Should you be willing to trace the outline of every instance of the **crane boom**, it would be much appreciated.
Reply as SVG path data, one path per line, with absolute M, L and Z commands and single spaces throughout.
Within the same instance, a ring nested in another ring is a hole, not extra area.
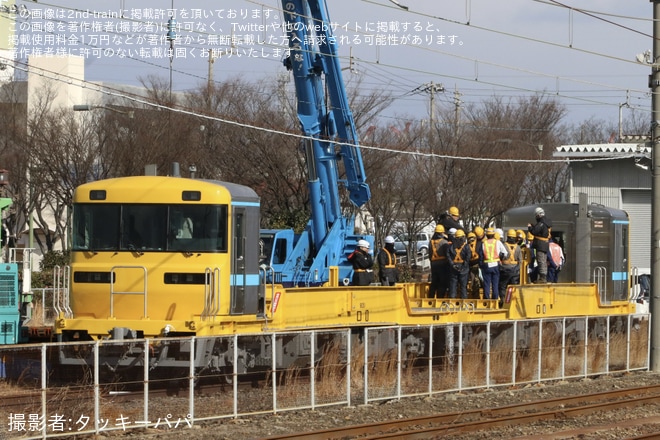
M 355 125 L 344 84 L 334 36 L 324 0 L 282 0 L 284 25 L 289 43 L 289 53 L 283 64 L 292 72 L 296 91 L 298 120 L 302 132 L 306 137 L 305 142 L 311 210 L 311 220 L 301 235 L 290 234 L 286 240 L 292 245 L 283 250 L 284 244 L 277 242 L 278 238 L 285 240 L 286 232 L 262 231 L 262 242 L 268 242 L 266 253 L 270 265 L 284 284 L 321 284 L 327 281 L 329 266 L 339 266 L 341 278 L 349 278 L 353 271 L 346 258 L 357 241 L 363 238 L 373 243 L 373 237 L 354 235 L 354 216 L 345 214 L 341 206 L 340 184 L 348 190 L 348 198 L 358 209 L 370 200 L 370 190 L 367 183 Z M 280 264 L 275 253 L 287 255 Z M 340 160 L 345 174 L 345 179 L 340 179 Z
M 341 215 L 339 201 L 337 161 L 338 156 L 342 158 L 346 175 L 345 185 L 349 191 L 349 199 L 359 208 L 370 199 L 370 192 L 366 181 L 362 159 L 358 146 L 358 138 L 352 113 L 349 106 L 338 56 L 336 43 L 324 0 L 283 0 L 285 25 L 289 42 L 290 54 L 285 63 L 293 73 L 297 97 L 297 108 L 300 126 L 304 134 L 312 138 L 313 149 L 307 159 L 313 163 L 316 176 L 310 175 L 310 181 L 317 177 L 322 187 L 319 195 L 324 205 L 323 197 L 327 197 L 325 213 L 329 224 Z M 324 91 L 323 76 L 331 108 L 327 111 Z M 335 150 L 335 145 L 339 145 L 339 155 Z

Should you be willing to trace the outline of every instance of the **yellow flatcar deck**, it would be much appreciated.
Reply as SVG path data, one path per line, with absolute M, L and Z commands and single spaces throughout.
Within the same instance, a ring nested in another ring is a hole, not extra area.
M 238 316 L 222 314 L 202 318 L 202 309 L 185 320 L 168 320 L 150 318 L 151 305 L 147 305 L 148 316 L 142 319 L 122 319 L 122 307 L 116 307 L 114 318 L 75 317 L 69 320 L 62 317 L 57 323 L 57 332 L 64 330 L 86 330 L 95 338 L 106 338 L 110 327 L 122 327 L 142 331 L 145 337 L 158 337 L 170 332 L 182 332 L 204 336 L 310 329 L 346 328 L 352 326 L 405 325 L 421 325 L 513 319 L 565 317 L 570 316 L 590 316 L 634 313 L 634 305 L 628 301 L 605 303 L 601 302 L 596 284 L 554 284 L 509 286 L 506 299 L 501 306 L 496 300 L 470 299 L 426 298 L 428 283 L 407 283 L 389 287 L 374 286 L 364 287 L 341 286 L 298 288 L 284 288 L 276 285 L 267 295 L 265 313 L 260 315 L 244 315 Z

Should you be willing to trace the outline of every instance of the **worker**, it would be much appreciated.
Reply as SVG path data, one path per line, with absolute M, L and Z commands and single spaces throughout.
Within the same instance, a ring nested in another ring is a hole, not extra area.
M 471 253 L 469 264 L 468 289 L 471 298 L 479 299 L 479 291 L 481 287 L 481 282 L 479 270 L 479 257 L 477 250 L 478 241 L 475 232 L 469 232 L 467 235 L 467 240 Z
M 459 292 L 461 299 L 467 299 L 467 284 L 469 272 L 469 263 L 471 256 L 471 252 L 467 242 L 464 230 L 461 229 L 456 231 L 451 245 L 447 247 L 447 259 L 449 262 L 449 298 L 456 298 Z
M 483 227 L 476 225 L 473 230 L 473 231 L 477 239 L 475 248 L 477 251 L 477 255 L 479 255 L 479 250 L 483 242 L 486 238 L 485 231 Z M 481 270 L 481 260 L 478 265 L 480 283 L 480 287 L 483 289 L 484 285 L 483 280 L 484 280 L 483 276 L 483 272 Z
M 520 276 L 520 283 L 523 284 L 528 282 L 528 270 L 531 263 L 531 252 L 528 245 L 526 238 L 527 234 L 522 230 L 518 229 L 516 232 L 517 243 L 521 250 L 522 262 Z
M 522 260 L 522 253 L 520 247 L 517 242 L 517 232 L 513 229 L 508 229 L 506 236 L 506 241 L 505 245 L 508 251 L 508 257 L 501 262 L 500 268 L 499 291 L 499 297 L 500 301 L 503 301 L 505 297 L 507 288 L 510 285 L 515 285 L 520 283 L 520 268 Z
M 540 284 L 547 282 L 547 255 L 549 251 L 549 241 L 551 234 L 552 222 L 546 218 L 544 209 L 538 206 L 535 210 L 535 214 L 536 224 L 532 225 L 530 222 L 528 225 L 528 229 L 534 236 L 532 247 L 535 251 L 537 264 L 538 276 L 536 283 Z
M 450 244 L 445 233 L 444 225 L 438 224 L 430 241 L 430 251 L 429 256 L 431 267 L 431 281 L 429 289 L 429 298 L 440 298 L 445 297 L 448 290 L 449 281 L 448 262 L 446 256 L 446 248 Z
M 482 226 L 475 226 L 473 230 L 473 231 L 476 236 L 478 242 L 480 242 L 484 240 L 485 236 L 485 232 Z
M 370 245 L 368 241 L 362 239 L 359 240 L 356 249 L 347 257 L 353 266 L 354 271 L 352 279 L 352 286 L 367 286 L 374 282 L 373 265 L 374 265 L 373 258 L 369 252 Z
M 459 210 L 456 206 L 452 206 L 446 213 L 442 214 L 438 222 L 443 225 L 446 231 L 448 231 L 452 228 L 459 230 L 459 229 L 464 230 L 463 226 L 459 220 L 460 218 L 460 214 Z
M 557 283 L 559 273 L 563 267 L 565 260 L 564 254 L 561 245 L 552 237 L 549 242 L 548 262 L 547 281 L 551 283 Z
M 483 278 L 484 290 L 484 299 L 490 299 L 497 300 L 499 295 L 499 278 L 500 272 L 499 270 L 500 260 L 508 257 L 508 253 L 503 243 L 495 238 L 495 228 L 489 227 L 486 231 L 486 237 L 478 248 L 480 260 L 480 266 Z
M 394 247 L 395 239 L 391 236 L 387 235 L 384 240 L 384 247 L 380 249 L 377 258 L 379 270 L 379 279 L 382 286 L 392 286 L 399 281 L 399 272 L 396 263 L 396 256 Z
M 534 237 L 532 233 L 528 231 L 526 238 L 526 247 L 528 255 L 526 258 L 528 258 L 527 272 L 527 276 L 528 283 L 534 283 L 538 277 L 538 273 L 534 249 L 532 247 Z

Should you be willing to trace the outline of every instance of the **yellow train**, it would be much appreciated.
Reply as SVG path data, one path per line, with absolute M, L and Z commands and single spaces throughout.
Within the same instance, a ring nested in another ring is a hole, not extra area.
M 427 299 L 428 283 L 404 283 L 393 286 L 354 287 L 340 284 L 337 268 L 330 268 L 330 282 L 321 287 L 288 287 L 266 282 L 270 268 L 260 263 L 259 198 L 253 190 L 240 185 L 175 177 L 139 176 L 103 180 L 79 186 L 74 195 L 70 295 L 54 327 L 59 341 L 123 340 L 181 336 L 214 336 L 314 329 L 359 328 L 389 325 L 408 326 L 574 316 L 626 315 L 636 312 L 625 292 L 604 294 L 598 284 L 565 282 L 556 284 L 510 286 L 503 305 L 487 300 Z M 79 352 L 70 357 L 65 353 L 61 358 L 64 363 L 80 363 Z M 131 357 L 124 354 L 115 360 L 117 366 L 132 363 Z M 167 366 L 168 355 L 155 353 L 160 367 Z M 209 360 L 200 355 L 199 365 L 207 365 Z M 218 352 L 211 347 L 206 347 L 205 353 Z

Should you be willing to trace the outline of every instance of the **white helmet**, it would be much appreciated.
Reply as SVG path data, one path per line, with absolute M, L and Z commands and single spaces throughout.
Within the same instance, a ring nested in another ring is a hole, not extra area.
M 394 237 L 388 235 L 388 236 L 385 237 L 384 242 L 387 244 L 393 244 L 395 242 Z
M 368 241 L 364 240 L 359 240 L 357 245 L 359 246 L 357 247 L 363 247 L 369 249 L 370 246 Z
M 545 214 L 543 208 L 539 207 L 537 207 L 534 212 L 535 212 L 535 216 L 539 217 L 540 216 L 544 216 Z
M 452 236 L 456 233 L 457 229 L 455 228 L 450 228 L 449 231 L 449 235 L 453 235 Z

